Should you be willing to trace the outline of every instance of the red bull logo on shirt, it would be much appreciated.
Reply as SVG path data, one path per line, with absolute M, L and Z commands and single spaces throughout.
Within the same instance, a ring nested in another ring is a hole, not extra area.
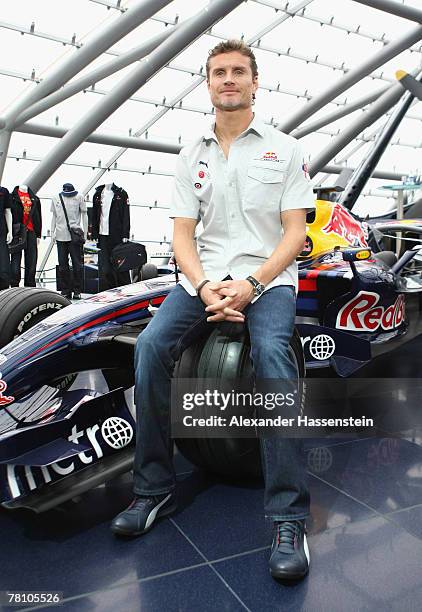
M 346 209 L 338 203 L 334 203 L 329 221 L 322 229 L 322 232 L 328 234 L 333 233 L 343 238 L 351 245 L 356 246 L 367 247 L 367 230 L 365 226 L 354 219 Z
M 279 163 L 285 161 L 285 159 L 279 159 L 278 155 L 276 152 L 272 151 L 267 151 L 262 154 L 262 155 L 255 158 L 254 159 L 258 161 L 262 161 L 275 162 Z

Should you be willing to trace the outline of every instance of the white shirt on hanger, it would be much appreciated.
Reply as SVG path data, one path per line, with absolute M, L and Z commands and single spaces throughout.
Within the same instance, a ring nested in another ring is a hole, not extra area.
M 109 216 L 111 204 L 114 196 L 113 190 L 111 189 L 112 185 L 105 185 L 105 186 L 102 192 L 101 201 L 101 211 L 100 224 L 99 235 L 109 235 Z

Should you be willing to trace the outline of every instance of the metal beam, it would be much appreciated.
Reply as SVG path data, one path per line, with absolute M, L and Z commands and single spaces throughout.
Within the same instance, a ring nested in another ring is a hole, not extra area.
M 9 130 L 18 115 L 32 104 L 55 91 L 83 69 L 106 50 L 136 28 L 140 24 L 169 3 L 172 0 L 141 0 L 111 23 L 107 25 L 92 37 L 89 42 L 84 45 L 53 70 L 50 74 L 35 87 L 30 89 L 22 96 L 16 102 L 3 117 L 6 123 L 6 128 Z M 2 177 L 7 150 L 0 149 L 0 182 Z
M 371 178 L 386 180 L 401 180 L 403 173 L 398 173 L 391 171 L 381 171 L 377 170 L 372 174 Z M 345 167 L 333 164 L 323 166 L 320 171 L 330 174 L 340 174 Z M 354 171 L 356 168 L 349 168 Z
M 84 139 L 85 142 L 100 144 L 143 150 L 147 150 L 177 154 L 180 150 L 181 146 L 147 139 L 141 139 L 134 137 L 124 137 L 94 132 Z M 14 131 L 25 133 L 63 139 L 73 130 L 54 126 L 48 126 L 30 122 L 18 127 Z M 29 184 L 33 188 L 29 178 L 25 184 Z
M 278 129 L 284 132 L 289 133 L 301 124 L 307 119 L 335 98 L 374 70 L 394 57 L 422 38 L 422 26 L 417 26 L 404 36 L 390 43 L 380 50 L 371 58 L 358 67 L 351 70 L 338 82 L 329 87 L 327 90 L 316 96 L 302 108 L 295 113 L 286 121 L 278 125 Z
M 192 83 L 184 90 L 174 97 L 166 108 L 163 108 L 150 119 L 136 132 L 135 136 L 140 136 L 143 134 L 173 107 L 182 102 L 183 98 L 186 96 L 199 86 L 206 78 L 202 75 Z M 99 181 L 107 169 L 100 169 L 88 183 L 83 190 L 84 196 Z M 122 148 L 114 154 L 107 164 L 107 168 L 111 167 L 125 153 L 126 149 Z M 257 48 L 259 45 L 259 37 L 254 35 L 246 41 L 247 45 L 251 46 L 258 40 Z M 267 32 L 276 27 L 278 23 L 273 23 L 272 26 L 267 28 Z M 298 5 L 292 8 L 293 13 L 300 9 Z M 211 35 L 211 29 L 208 33 L 209 35 L 219 37 L 215 33 Z M 278 87 L 281 86 L 279 82 Z M 308 0 L 305 1 L 309 4 Z
M 26 184 L 30 185 L 34 191 L 38 190 L 60 166 L 96 128 L 100 125 L 136 91 L 158 72 L 165 65 L 220 19 L 243 2 L 243 0 L 214 0 L 208 6 L 186 21 L 161 44 L 159 48 L 149 55 L 146 61 L 135 67 L 130 74 L 124 77 L 109 94 L 82 118 L 78 124 L 65 135 L 59 144 L 54 147 L 47 155 L 43 161 L 26 180 Z M 125 15 L 129 14 L 130 10 Z
M 30 28 L 13 24 L 6 22 L 0 21 L 0 28 L 7 29 L 18 32 L 22 35 L 28 35 L 59 43 L 65 46 L 69 45 L 78 48 L 82 46 L 82 43 L 76 42 L 75 35 L 71 40 L 66 38 L 58 37 L 54 35 L 36 30 L 33 22 Z
M 319 25 L 328 27 L 346 32 L 348 34 L 352 33 L 358 36 L 372 40 L 374 42 L 380 42 L 384 45 L 389 43 L 391 41 L 385 36 L 385 32 L 381 35 L 370 32 L 362 28 L 360 24 L 356 26 L 349 24 L 343 24 L 337 21 L 333 15 L 330 17 L 313 14 L 306 14 L 305 10 L 301 10 L 296 16 L 302 19 L 318 23 Z M 280 5 L 268 0 L 250 0 L 256 3 L 273 8 L 277 11 L 284 10 Z M 421 52 L 422 46 L 417 47 L 411 47 L 410 50 L 414 52 Z
M 157 176 L 174 177 L 173 171 L 158 171 L 154 170 L 150 167 L 146 168 L 138 168 L 122 166 L 104 167 L 100 159 L 96 165 L 85 162 L 69 161 L 65 161 L 63 165 L 75 167 L 91 168 L 93 170 L 101 170 L 103 174 L 109 170 L 144 175 Z M 404 173 L 396 173 L 388 171 L 375 171 L 371 178 L 376 178 L 388 180 L 400 180 Z M 39 162 L 42 158 L 30 155 L 23 153 L 9 153 L 8 158 L 18 161 L 32 161 Z M 329 172 L 329 174 L 339 174 L 344 167 L 349 167 L 337 164 L 326 165 L 321 172 Z M 164 207 L 156 200 L 150 204 L 141 204 L 131 201 L 131 207 L 142 207 L 152 209 L 159 209 Z M 85 196 L 99 180 L 95 180 L 89 189 L 79 191 Z M 52 196 L 39 196 L 41 200 L 51 200 Z M 161 143 L 156 142 L 159 147 Z M 353 171 L 354 167 L 349 169 Z M 360 143 L 361 146 L 365 143 Z
M 144 43 L 113 59 L 105 65 L 98 68 L 65 86 L 58 91 L 48 96 L 34 104 L 23 112 L 16 118 L 15 125 L 21 124 L 43 112 L 96 83 L 146 56 L 156 48 L 171 34 L 172 30 L 165 30 Z
M 170 109 L 166 106 L 151 118 L 134 134 L 128 137 L 105 133 L 98 132 L 94 132 L 84 140 L 91 143 L 122 147 L 125 148 L 121 151 L 117 151 L 109 161 L 102 167 L 101 172 L 104 173 L 109 167 L 115 163 L 122 153 L 128 149 L 141 150 L 148 150 L 167 153 L 178 153 L 183 145 L 180 136 L 178 143 L 176 140 L 172 143 L 146 138 L 141 140 L 140 136 L 145 133 L 148 136 L 147 132 L 152 125 Z M 41 124 L 33 122 L 29 122 L 15 129 L 17 132 L 62 139 L 70 130 L 63 127 Z M 399 139 L 390 144 L 416 149 L 422 146 L 420 143 L 410 142 L 403 142 Z M 318 130 L 315 132 L 335 138 L 342 131 Z M 355 138 L 365 144 L 374 138 L 357 135 Z M 272 125 L 272 121 L 264 120 L 268 125 Z M 94 168 L 97 164 L 89 164 Z M 87 189 L 89 190 L 93 185 Z
M 414 7 L 406 5 L 400 4 L 397 2 L 390 0 L 353 0 L 359 3 L 403 18 L 420 23 L 422 23 L 422 11 Z
M 347 104 L 333 112 L 313 122 L 308 123 L 301 128 L 296 129 L 292 132 L 292 136 L 298 139 L 302 138 L 307 135 L 314 132 L 320 128 L 333 122 L 359 109 L 361 109 L 378 98 L 386 91 L 386 88 L 384 87 L 349 104 Z
M 108 169 L 115 164 L 120 157 L 126 152 L 127 147 L 121 148 L 109 159 L 104 168 L 101 169 L 95 174 L 82 191 L 83 195 L 86 195 L 97 183 Z M 170 107 L 163 107 L 146 122 L 133 136 L 139 137 L 142 136 L 145 132 L 170 110 Z M 197 87 L 204 81 L 204 76 L 197 79 L 189 86 L 172 99 L 169 104 L 174 106 Z
M 251 40 L 251 44 L 256 42 L 279 25 L 288 19 L 292 17 L 298 12 L 303 9 L 310 4 L 314 0 L 303 0 L 296 5 L 295 5 L 287 12 L 275 20 L 274 20 L 267 26 L 258 32 Z
M 321 151 L 310 163 L 309 172 L 312 177 L 320 171 L 322 167 L 326 164 L 344 147 L 348 144 L 360 133 L 366 128 L 376 121 L 384 114 L 395 104 L 399 101 L 403 94 L 403 88 L 398 84 L 392 86 L 376 101 L 372 105 L 367 112 L 362 115 L 346 128 L 342 129 L 338 136 L 334 137 L 326 148 Z
M 351 177 L 343 193 L 340 193 L 339 202 L 351 211 L 354 205 L 376 166 L 381 158 L 398 127 L 403 119 L 413 100 L 414 96 L 410 92 L 406 92 L 392 114 L 389 118 L 380 132 L 378 138 L 369 152 L 361 162 Z

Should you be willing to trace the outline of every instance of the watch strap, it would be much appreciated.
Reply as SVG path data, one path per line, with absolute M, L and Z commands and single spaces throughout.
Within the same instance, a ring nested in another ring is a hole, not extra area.
M 208 279 L 202 279 L 197 285 L 195 290 L 198 297 L 200 297 L 200 292 L 205 285 L 206 284 L 210 282 L 210 280 Z

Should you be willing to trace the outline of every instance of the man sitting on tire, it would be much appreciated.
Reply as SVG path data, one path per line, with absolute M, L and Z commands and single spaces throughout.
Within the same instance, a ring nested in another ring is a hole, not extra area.
M 180 152 L 175 177 L 175 189 L 171 215 L 174 219 L 174 253 L 185 277 L 168 296 L 145 331 L 138 338 L 135 355 L 137 426 L 137 442 L 134 469 L 134 500 L 128 509 L 116 517 L 112 524 L 113 533 L 124 535 L 138 535 L 147 531 L 158 517 L 168 514 L 176 509 L 175 480 L 171 457 L 172 443 L 169 429 L 170 381 L 175 362 L 186 347 L 220 320 L 248 325 L 253 366 L 257 379 L 297 379 L 297 373 L 287 351 L 294 327 L 297 280 L 296 256 L 302 251 L 306 233 L 306 212 L 315 206 L 302 152 L 296 140 L 266 125 L 254 115 L 252 109 L 258 84 L 257 64 L 251 49 L 238 40 L 219 43 L 211 52 L 207 62 L 207 85 L 216 113 L 215 125 Z M 309 561 L 304 522 L 309 513 L 309 495 L 301 440 L 274 436 L 261 439 L 265 482 L 265 515 L 274 522 L 274 535 L 269 570 L 275 578 L 297 579 L 306 575 Z M 202 221 L 203 229 L 195 245 L 194 234 L 198 221 Z

